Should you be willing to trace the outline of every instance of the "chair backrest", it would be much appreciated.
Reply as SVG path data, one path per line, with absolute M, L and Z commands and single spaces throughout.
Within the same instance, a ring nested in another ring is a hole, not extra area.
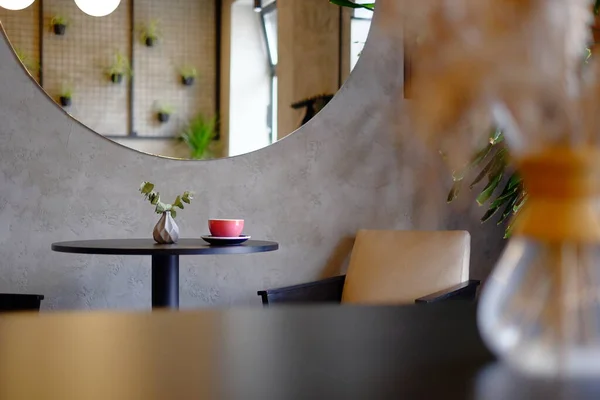
M 359 304 L 413 304 L 416 299 L 458 284 L 469 279 L 470 235 L 467 231 L 386 231 L 360 230 L 357 235 L 350 261 L 342 295 L 342 303 Z

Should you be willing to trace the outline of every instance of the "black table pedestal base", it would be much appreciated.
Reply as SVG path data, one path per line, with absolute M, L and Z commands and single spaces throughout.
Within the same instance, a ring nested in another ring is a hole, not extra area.
M 152 308 L 166 308 L 179 309 L 179 255 L 152 255 Z

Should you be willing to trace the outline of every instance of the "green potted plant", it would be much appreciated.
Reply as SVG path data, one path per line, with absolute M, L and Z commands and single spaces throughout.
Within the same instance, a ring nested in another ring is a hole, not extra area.
M 189 147 L 191 154 L 190 158 L 195 159 L 201 159 L 206 158 L 208 152 L 211 144 L 216 137 L 217 131 L 217 117 L 207 118 L 201 114 L 198 115 L 191 119 L 187 125 L 180 134 L 179 139 Z
M 120 52 L 115 53 L 114 61 L 108 70 L 108 74 L 110 79 L 113 83 L 117 84 L 121 83 L 124 77 L 131 77 L 132 73 L 129 61 L 127 57 Z
M 194 192 L 190 191 L 186 191 L 181 195 L 176 197 L 175 201 L 171 204 L 162 202 L 160 196 L 159 192 L 154 191 L 155 184 L 149 182 L 143 182 L 140 186 L 139 190 L 150 203 L 155 206 L 155 213 L 163 215 L 154 228 L 153 235 L 155 241 L 160 244 L 172 244 L 177 242 L 179 238 L 179 228 L 173 219 L 177 217 L 176 208 L 183 210 L 184 204 L 191 204 L 191 201 L 194 197 Z
M 160 36 L 160 24 L 158 20 L 154 19 L 145 24 L 141 28 L 141 39 L 144 44 L 148 47 L 153 47 L 155 43 L 159 40 Z
M 175 109 L 171 106 L 166 104 L 161 104 L 157 109 L 157 117 L 159 122 L 162 123 L 167 123 L 169 120 Z
M 192 86 L 194 83 L 197 76 L 197 70 L 195 67 L 191 66 L 185 66 L 180 69 L 180 73 L 182 82 L 183 85 L 188 86 Z
M 68 20 L 64 17 L 60 15 L 55 15 L 51 20 L 50 24 L 52 28 L 55 35 L 62 36 L 65 34 L 67 26 L 68 26 Z
M 68 107 L 72 105 L 73 91 L 73 89 L 69 86 L 63 86 L 59 96 L 59 101 L 60 105 L 64 108 Z

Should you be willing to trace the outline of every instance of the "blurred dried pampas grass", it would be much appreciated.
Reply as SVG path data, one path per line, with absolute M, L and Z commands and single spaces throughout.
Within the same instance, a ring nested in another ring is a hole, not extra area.
M 420 0 L 416 1 L 404 1 L 405 40 L 417 43 L 411 56 L 413 63 L 411 114 L 414 130 L 436 149 L 443 151 L 451 168 L 458 169 L 489 139 L 486 134 L 494 125 L 502 128 L 514 158 L 550 143 L 571 143 L 585 131 L 581 126 L 583 107 L 579 107 L 581 97 L 598 99 L 596 93 L 582 92 L 581 67 L 590 33 L 592 10 L 590 0 Z M 586 100 L 587 108 L 599 102 Z

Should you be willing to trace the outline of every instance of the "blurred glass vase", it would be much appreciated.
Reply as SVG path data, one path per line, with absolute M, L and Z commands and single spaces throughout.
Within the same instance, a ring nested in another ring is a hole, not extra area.
M 526 183 L 529 197 L 515 224 L 514 234 L 497 266 L 483 289 L 478 310 L 478 325 L 485 343 L 503 360 L 516 369 L 527 374 L 550 377 L 600 376 L 600 222 L 596 200 L 600 190 L 600 151 L 591 147 L 581 148 L 553 147 L 523 158 L 518 167 Z

